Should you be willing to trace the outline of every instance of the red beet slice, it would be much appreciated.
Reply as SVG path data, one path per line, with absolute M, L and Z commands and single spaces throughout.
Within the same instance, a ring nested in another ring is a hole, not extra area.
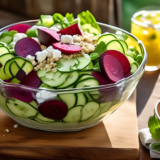
M 5 97 L 10 98 L 10 97 L 15 98 L 21 101 L 28 103 L 32 101 L 33 99 L 31 92 L 27 91 L 24 90 L 19 88 L 5 87 Z
M 8 80 L 2 80 L 7 83 L 8 83 L 12 80 L 10 79 L 6 79 Z
M 62 34 L 60 35 L 83 35 L 82 32 L 79 27 L 77 23 L 76 23 L 72 25 L 57 32 L 60 33 Z
M 26 74 L 21 68 L 16 75 L 15 78 L 17 78 L 20 82 L 26 75 Z
M 41 51 L 42 51 L 41 47 L 34 39 L 27 37 L 22 39 L 21 39 L 16 43 L 15 47 L 15 51 L 18 56 L 25 58 L 27 57 L 27 55 L 35 56 L 36 52 Z
M 102 73 L 98 71 L 94 71 L 91 75 L 97 79 L 100 85 L 103 85 L 113 83 L 110 79 L 106 78 Z
M 20 84 L 35 88 L 39 88 L 39 87 L 42 83 L 42 82 L 38 76 L 37 77 L 37 72 L 36 72 L 32 70 L 31 72 L 24 77 L 20 83 Z
M 55 43 L 53 43 L 53 47 L 56 49 L 60 50 L 62 53 L 67 54 L 71 54 L 81 51 L 81 47 L 76 45 L 66 44 L 62 44 L 59 42 Z
M 119 61 L 122 65 L 124 71 L 124 75 L 125 75 L 129 73 L 131 69 L 130 64 L 126 56 L 122 53 L 118 51 L 114 50 L 108 50 L 102 54 L 103 56 L 107 54 L 109 54 L 113 56 L 119 60 Z
M 131 75 L 130 70 L 126 75 L 125 73 L 125 78 L 129 77 Z
M 60 34 L 53 30 L 45 28 L 38 28 L 38 38 L 41 44 L 47 46 L 51 46 L 53 43 L 61 41 L 60 40 Z
M 41 104 L 38 108 L 39 112 L 45 117 L 57 120 L 61 120 L 62 119 L 67 115 L 68 109 L 67 105 L 59 100 L 48 100 L 50 101 L 46 101 Z
M 10 31 L 14 30 L 18 32 L 19 33 L 24 33 L 25 34 L 28 29 L 31 28 L 29 25 L 25 24 L 19 24 L 15 25 L 9 28 L 8 31 Z
M 116 82 L 122 79 L 123 77 L 124 79 L 124 73 L 122 65 L 119 61 L 118 59 L 111 55 L 107 54 L 105 55 L 101 55 L 99 59 L 100 67 L 101 69 L 111 81 Z

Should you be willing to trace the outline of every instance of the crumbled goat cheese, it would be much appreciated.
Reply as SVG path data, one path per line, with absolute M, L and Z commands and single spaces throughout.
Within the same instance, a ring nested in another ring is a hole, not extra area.
M 18 41 L 23 38 L 27 37 L 27 35 L 23 33 L 16 33 L 15 35 L 14 33 L 13 41 L 9 44 L 13 47 L 11 48 L 14 48 L 17 42 Z
M 35 57 L 30 55 L 27 55 L 26 59 L 30 61 L 31 62 L 33 62 L 35 59 Z
M 17 128 L 18 128 L 18 124 L 16 124 L 12 127 Z
M 69 35 L 62 35 L 61 38 L 61 43 L 69 43 L 69 44 L 73 43 L 73 36 Z
M 5 129 L 5 132 L 9 133 L 9 129 Z
M 52 26 L 49 28 L 55 31 L 59 31 L 59 29 L 57 27 L 53 26 Z
M 47 50 L 45 50 L 41 51 L 36 52 L 36 54 L 35 54 L 38 61 L 38 63 L 39 63 L 46 59 L 47 55 Z
M 39 28 L 46 28 L 48 27 L 43 26 L 39 26 L 35 25 L 31 27 L 31 31 L 32 30 Z M 53 26 L 52 26 L 48 29 L 56 30 L 54 31 L 59 31 L 59 29 L 57 27 Z
M 54 93 L 49 91 L 41 90 L 43 91 L 39 91 L 36 95 L 36 98 L 39 104 L 40 103 L 41 103 L 49 99 L 55 99 L 57 97 L 56 93 Z

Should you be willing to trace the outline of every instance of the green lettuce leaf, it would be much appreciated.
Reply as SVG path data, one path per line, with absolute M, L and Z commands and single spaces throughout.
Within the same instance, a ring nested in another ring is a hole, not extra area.
M 80 23 L 82 30 L 85 32 L 86 31 L 95 35 L 101 34 L 101 29 L 97 23 L 96 20 L 92 14 L 87 10 L 86 12 L 84 11 L 76 16 L 80 19 Z
M 159 152 L 160 152 L 160 143 L 152 143 L 150 147 L 150 148 Z
M 154 116 L 152 116 L 149 118 L 148 125 L 152 138 L 156 140 L 160 140 L 160 121 L 156 118 L 155 114 Z

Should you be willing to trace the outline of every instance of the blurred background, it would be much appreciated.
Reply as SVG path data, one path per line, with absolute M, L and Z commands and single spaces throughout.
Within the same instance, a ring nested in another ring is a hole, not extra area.
M 158 0 L 147 0 L 143 1 L 137 0 L 132 1 L 130 0 L 13 0 L 0 0 L 0 27 L 2 27 L 6 25 L 11 23 L 16 22 L 23 20 L 33 19 L 37 19 L 39 18 L 41 14 L 48 14 L 52 15 L 53 13 L 58 12 L 62 14 L 63 16 L 67 12 L 73 13 L 75 17 L 78 13 L 79 13 L 83 11 L 88 10 L 94 15 L 97 21 L 110 24 L 116 26 L 120 27 L 126 30 L 130 31 L 131 20 L 130 20 L 133 14 L 140 9 L 145 6 L 155 5 L 156 6 L 160 6 L 160 1 Z

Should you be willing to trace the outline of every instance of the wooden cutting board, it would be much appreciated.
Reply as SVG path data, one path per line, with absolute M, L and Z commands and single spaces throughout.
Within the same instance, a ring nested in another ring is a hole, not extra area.
M 0 158 L 3 159 L 9 158 L 12 159 L 22 158 L 20 159 L 46 159 L 44 160 L 52 159 L 56 159 L 60 160 L 65 159 L 69 159 L 98 160 L 135 160 L 139 160 L 139 150 L 138 131 L 137 127 L 136 104 L 136 93 L 134 93 L 127 102 L 124 103 L 115 113 L 98 125 L 89 129 L 77 132 L 57 133 L 53 133 L 36 130 L 27 128 L 19 125 L 20 126 L 16 129 L 12 127 L 17 123 L 11 119 L 7 116 L 0 110 Z M 5 129 L 9 129 L 9 133 L 5 132 Z

